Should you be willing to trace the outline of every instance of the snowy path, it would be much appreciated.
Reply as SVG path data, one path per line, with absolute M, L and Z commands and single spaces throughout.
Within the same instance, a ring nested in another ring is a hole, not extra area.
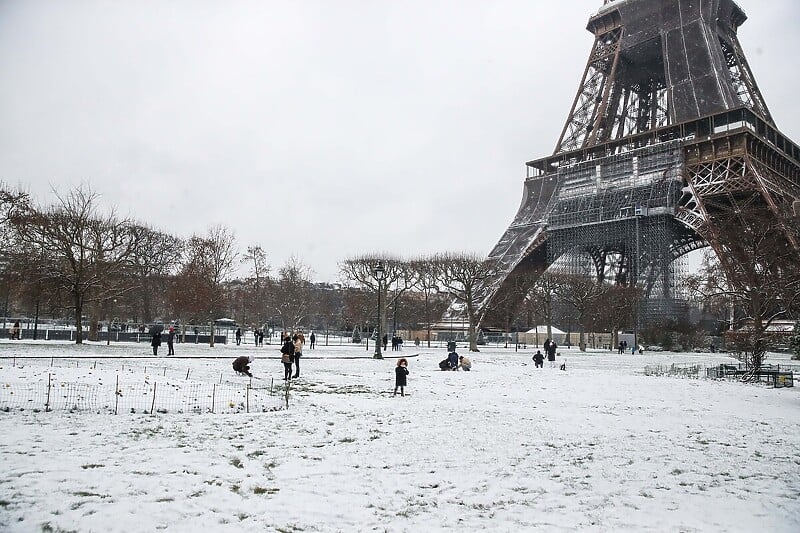
M 0 413 L 0 528 L 4 531 L 76 530 L 83 531 L 384 531 L 490 530 L 495 531 L 800 531 L 800 388 L 776 390 L 739 383 L 643 376 L 643 365 L 679 362 L 715 363 L 726 359 L 722 355 L 655 354 L 642 357 L 567 353 L 568 371 L 534 368 L 527 353 L 492 348 L 473 356 L 474 372 L 440 372 L 435 367 L 444 352 L 424 353 L 410 361 L 409 397 L 391 397 L 394 361 L 350 360 L 354 347 L 319 348 L 314 354 L 331 358 L 303 360 L 303 378 L 297 382 L 289 410 L 255 415 L 119 415 L 31 411 Z M 224 346 L 216 352 L 232 356 L 219 361 L 182 359 L 157 363 L 191 369 L 195 379 L 216 380 L 239 349 Z M 46 379 L 46 368 L 32 364 L 20 369 L 1 361 L 0 381 Z M 20 356 L 75 354 L 75 347 L 51 348 L 15 344 Z M 254 366 L 258 375 L 278 377 L 283 371 L 278 361 L 259 359 Z M 109 365 L 105 380 L 113 380 L 116 371 Z M 80 349 L 96 355 L 106 347 Z M 9 355 L 7 345 L 0 345 L 0 355 Z

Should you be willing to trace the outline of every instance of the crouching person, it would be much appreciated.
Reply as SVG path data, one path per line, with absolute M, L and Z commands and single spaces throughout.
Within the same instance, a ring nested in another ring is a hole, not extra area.
M 470 359 L 464 356 L 460 356 L 459 359 L 459 368 L 465 371 L 470 371 L 471 369 L 472 364 Z
M 250 372 L 250 364 L 253 360 L 253 356 L 251 355 L 249 356 L 241 356 L 236 358 L 233 362 L 233 368 L 235 372 L 246 375 L 252 378 L 252 374 Z

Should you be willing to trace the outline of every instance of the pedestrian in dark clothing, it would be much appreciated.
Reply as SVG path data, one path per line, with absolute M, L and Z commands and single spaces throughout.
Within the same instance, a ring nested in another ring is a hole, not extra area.
M 237 373 L 246 375 L 252 377 L 249 364 L 253 361 L 253 356 L 251 355 L 249 356 L 241 356 L 236 358 L 233 363 L 233 368 Z
M 454 351 L 448 355 L 448 360 L 447 358 L 449 368 L 452 370 L 457 370 L 459 363 L 459 358 L 458 354 Z
M 292 371 L 292 365 L 294 358 L 294 344 L 288 336 L 285 340 L 281 349 L 281 360 L 284 366 L 284 381 L 291 381 Z
M 547 348 L 547 359 L 550 363 L 550 368 L 555 368 L 556 351 L 557 347 L 555 342 L 551 341 Z
M 168 332 L 167 340 L 168 348 L 168 355 L 175 355 L 174 346 L 175 330 L 173 326 L 170 326 Z
M 450 370 L 449 359 L 445 359 L 440 362 L 438 366 L 439 366 L 440 370 L 445 371 Z
M 450 340 L 449 342 L 448 340 L 447 347 L 448 353 L 457 351 L 456 350 L 456 343 L 454 340 Z
M 403 358 L 398 360 L 397 365 L 395 369 L 396 376 L 394 394 L 395 396 L 399 387 L 401 396 L 404 396 L 404 388 L 407 384 L 407 376 L 409 372 L 407 368 L 408 364 L 407 359 Z
M 537 351 L 532 358 L 535 364 L 535 368 L 543 368 L 544 355 L 542 354 L 540 350 L 537 350 Z
M 198 327 L 194 327 L 194 333 L 195 337 L 194 339 L 196 344 L 198 343 L 199 331 Z
M 313 331 L 312 330 L 310 337 L 310 349 L 315 349 L 315 343 L 316 337 Z
M 158 354 L 158 349 L 162 342 L 162 336 L 160 331 L 152 332 L 151 345 L 153 349 L 153 353 L 156 357 Z
M 238 347 L 241 343 L 241 339 L 242 335 L 241 328 L 237 328 L 236 332 L 235 333 L 236 344 Z
M 382 340 L 383 350 L 386 351 L 388 343 L 388 334 L 384 334 Z

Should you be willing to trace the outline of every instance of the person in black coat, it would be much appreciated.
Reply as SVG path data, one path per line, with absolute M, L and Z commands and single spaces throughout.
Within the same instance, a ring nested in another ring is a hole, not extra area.
M 291 338 L 287 336 L 281 348 L 281 360 L 284 366 L 284 381 L 290 381 L 292 376 L 292 368 L 295 348 Z
M 394 394 L 392 395 L 396 395 L 399 387 L 401 396 L 404 396 L 404 388 L 407 384 L 407 376 L 409 372 L 407 368 L 408 363 L 406 358 L 402 358 L 398 360 L 397 365 L 395 369 L 395 374 L 396 374 Z
M 162 336 L 160 331 L 152 332 L 151 344 L 153 351 L 154 356 L 158 356 L 158 349 L 162 342 Z
M 249 356 L 242 356 L 238 357 L 234 360 L 232 365 L 235 372 L 246 375 L 252 378 L 252 374 L 250 372 L 250 364 L 253 360 L 253 355 Z
M 168 330 L 167 340 L 168 350 L 168 355 L 175 355 L 174 346 L 175 330 L 173 326 L 170 326 Z
M 535 368 L 543 368 L 544 355 L 542 354 L 540 350 L 537 350 L 537 351 L 532 358 L 535 364 Z

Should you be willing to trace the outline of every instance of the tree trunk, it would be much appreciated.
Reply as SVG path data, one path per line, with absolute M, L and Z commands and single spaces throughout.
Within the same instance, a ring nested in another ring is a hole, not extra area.
M 75 306 L 76 328 L 76 344 L 82 344 L 82 302 L 80 296 L 75 295 Z

